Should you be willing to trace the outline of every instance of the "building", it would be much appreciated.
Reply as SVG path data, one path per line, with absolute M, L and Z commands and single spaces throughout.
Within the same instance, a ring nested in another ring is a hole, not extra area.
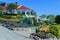
M 1 2 L 0 0 L 0 6 L 5 6 L 7 4 L 5 2 Z
M 11 12 L 9 9 L 8 11 L 7 4 L 4 2 L 0 2 L 0 6 L 1 6 L 3 10 L 3 14 L 13 14 L 18 14 L 18 12 L 19 12 L 27 17 L 35 17 L 37 15 L 33 15 L 36 13 L 34 11 L 32 15 L 31 13 L 32 9 L 26 7 L 22 5 L 18 5 L 17 9 L 19 10 L 13 10 L 12 9 L 12 13 Z

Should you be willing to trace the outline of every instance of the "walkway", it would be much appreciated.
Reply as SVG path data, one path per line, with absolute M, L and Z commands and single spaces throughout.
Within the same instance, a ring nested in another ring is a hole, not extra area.
M 12 31 L 8 30 L 8 29 L 1 26 L 0 27 L 0 40 L 30 40 L 32 39 L 25 38 Z

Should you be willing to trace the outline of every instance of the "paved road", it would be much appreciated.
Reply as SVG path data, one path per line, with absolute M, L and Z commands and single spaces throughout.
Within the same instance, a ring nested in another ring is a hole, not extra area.
M 1 26 L 0 27 L 0 40 L 30 40 L 32 39 L 25 38 L 12 31 L 8 30 L 8 29 Z

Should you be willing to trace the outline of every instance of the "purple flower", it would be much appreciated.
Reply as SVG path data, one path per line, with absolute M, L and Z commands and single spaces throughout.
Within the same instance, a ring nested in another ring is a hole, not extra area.
M 51 37 L 47 34 L 46 33 L 46 38 L 50 38 Z

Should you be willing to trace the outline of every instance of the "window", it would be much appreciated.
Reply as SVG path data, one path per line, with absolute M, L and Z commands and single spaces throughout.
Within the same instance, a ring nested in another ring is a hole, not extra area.
M 25 11 L 22 11 L 22 14 L 25 15 Z
M 29 11 L 28 13 L 27 11 L 27 15 L 30 15 Z

